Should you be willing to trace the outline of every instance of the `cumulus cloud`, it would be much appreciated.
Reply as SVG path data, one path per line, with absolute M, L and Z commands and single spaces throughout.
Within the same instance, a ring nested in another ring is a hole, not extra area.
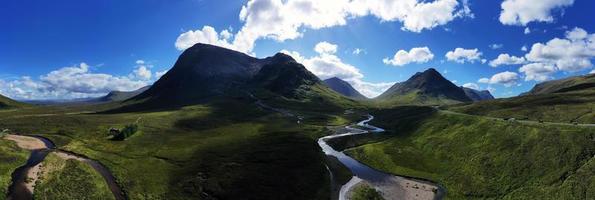
M 478 84 L 474 83 L 466 83 L 462 85 L 464 86 L 462 87 L 464 87 L 476 90 L 480 90 L 480 88 Z
M 179 36 L 175 46 L 181 50 L 185 49 L 198 42 L 213 44 L 248 53 L 252 51 L 256 40 L 265 38 L 280 41 L 295 39 L 302 36 L 305 29 L 318 29 L 346 25 L 349 19 L 368 16 L 373 16 L 384 22 L 401 22 L 403 30 L 415 32 L 432 29 L 437 26 L 444 25 L 457 18 L 473 17 L 467 0 L 462 0 L 462 5 L 456 0 L 435 0 L 430 2 L 419 0 L 384 1 L 372 0 L 327 0 L 323 1 L 311 0 L 249 0 L 241 9 L 239 17 L 243 25 L 238 32 L 232 35 L 230 31 L 224 30 L 218 34 L 211 26 L 206 26 L 201 30 L 189 31 Z
M 179 50 L 184 50 L 198 43 L 202 43 L 214 45 L 236 50 L 244 52 L 248 52 L 248 50 L 239 48 L 230 43 L 231 34 L 226 29 L 219 34 L 213 27 L 209 26 L 205 26 L 201 29 L 197 30 L 192 30 L 185 32 L 178 36 L 175 43 L 175 47 Z
M 10 97 L 18 99 L 59 99 L 78 98 L 99 96 L 114 90 L 123 91 L 132 91 L 149 84 L 148 80 L 143 80 L 128 76 L 114 76 L 109 74 L 97 73 L 92 72 L 89 65 L 85 63 L 81 63 L 75 66 L 65 67 L 52 71 L 47 74 L 40 76 L 38 80 L 25 76 L 15 80 L 0 80 L 2 83 L 2 93 Z
M 411 63 L 425 63 L 431 60 L 434 56 L 428 47 L 416 47 L 411 49 L 410 49 L 408 53 L 406 50 L 400 50 L 396 53 L 395 54 L 392 59 L 386 58 L 383 59 L 383 63 L 388 64 L 386 65 L 401 66 Z
M 337 50 L 338 46 L 334 44 L 329 43 L 325 41 L 317 44 L 316 45 L 314 49 L 314 50 L 320 54 L 333 54 L 337 52 Z
M 519 72 L 525 73 L 525 80 L 528 81 L 532 80 L 542 82 L 540 81 L 545 81 L 551 78 L 550 75 L 556 72 L 556 68 L 552 65 L 548 65 L 543 63 L 532 63 L 522 66 L 519 70 Z
M 515 65 L 522 64 L 526 62 L 525 58 L 523 57 L 510 56 L 509 54 L 500 54 L 497 58 L 489 62 L 489 65 L 493 67 L 496 67 L 502 65 Z
M 506 87 L 510 87 L 516 85 L 519 78 L 518 74 L 514 72 L 506 71 L 504 72 L 498 73 L 494 75 L 490 78 L 482 78 L 478 80 L 479 83 L 494 84 L 501 84 L 505 86 Z
M 528 49 L 526 45 L 524 45 L 521 47 L 521 51 L 526 51 L 524 52 L 528 51 Z
M 453 61 L 459 63 L 463 63 L 468 62 L 472 63 L 476 61 L 481 61 L 481 56 L 482 54 L 477 48 L 473 49 L 456 48 L 454 51 L 448 51 L 445 56 L 449 61 Z
M 488 46 L 492 49 L 499 49 L 503 47 L 503 44 L 492 44 Z
M 291 56 L 297 61 L 301 63 L 310 71 L 322 79 L 326 79 L 336 77 L 344 80 L 348 82 L 356 89 L 364 95 L 368 97 L 374 97 L 379 95 L 395 83 L 394 82 L 382 83 L 372 83 L 364 81 L 363 80 L 364 75 L 354 66 L 343 62 L 339 57 L 334 54 L 338 49 L 337 45 L 326 42 L 320 42 L 314 48 L 320 47 L 316 51 L 318 55 L 308 58 L 303 56 L 298 52 L 294 51 L 282 50 L 281 52 Z M 321 48 L 323 47 L 334 47 L 332 48 Z
M 500 15 L 499 20 L 502 24 L 509 25 L 520 25 L 524 26 L 531 22 L 551 22 L 555 19 L 552 15 L 552 11 L 556 9 L 561 9 L 565 7 L 571 6 L 574 2 L 574 0 L 541 0 L 537 1 L 533 0 L 504 0 L 501 5 L 501 11 Z
M 573 72 L 583 70 L 592 67 L 591 59 L 595 56 L 595 34 L 589 34 L 583 29 L 579 28 L 575 28 L 572 30 L 566 32 L 566 38 L 562 39 L 558 38 L 554 38 L 546 43 L 537 43 L 533 44 L 530 51 L 525 56 L 527 60 L 531 62 L 542 63 L 553 65 L 559 70 Z
M 524 30 L 524 34 L 530 34 L 531 32 L 531 31 L 527 26 Z

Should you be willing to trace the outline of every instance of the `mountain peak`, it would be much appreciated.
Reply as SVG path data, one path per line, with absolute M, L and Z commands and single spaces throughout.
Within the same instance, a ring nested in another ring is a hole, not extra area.
M 413 101 L 422 101 L 420 103 L 433 103 L 447 101 L 465 102 L 472 101 L 467 96 L 463 90 L 445 78 L 434 68 L 430 68 L 422 72 L 419 72 L 414 75 L 405 82 L 395 84 L 384 93 L 377 98 L 382 99 L 401 99 L 404 101 L 412 101 L 404 103 L 417 103 Z M 404 100 L 407 96 L 416 98 Z
M 368 99 L 360 93 L 347 82 L 337 77 L 333 77 L 323 81 L 326 86 L 327 86 L 333 90 L 347 97 L 354 99 Z
M 276 63 L 292 62 L 296 62 L 296 60 L 292 57 L 286 54 L 280 52 L 278 53 L 277 53 L 272 57 L 270 59 L 271 62 Z

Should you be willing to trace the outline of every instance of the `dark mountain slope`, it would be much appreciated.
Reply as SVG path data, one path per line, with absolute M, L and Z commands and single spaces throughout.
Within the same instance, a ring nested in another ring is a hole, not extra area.
M 0 95 L 0 109 L 16 108 L 25 106 L 26 104 L 18 102 L 7 97 Z
M 254 95 L 258 98 L 276 99 L 276 102 L 283 101 L 290 101 L 305 103 L 323 102 L 327 104 L 352 104 L 354 103 L 322 85 L 321 81 L 304 67 L 289 56 L 281 53 L 262 59 L 255 58 L 239 52 L 215 46 L 204 44 L 197 44 L 182 53 L 175 65 L 150 88 L 146 91 L 124 102 L 123 108 L 119 109 L 124 111 L 171 108 L 208 102 L 214 98 L 237 98 L 252 99 Z M 275 96 L 283 97 L 283 99 L 276 98 Z
M 375 99 L 392 104 L 447 104 L 463 102 L 470 102 L 471 100 L 462 89 L 443 77 L 439 72 L 432 68 L 431 68 L 423 72 L 418 72 L 406 81 L 401 83 L 397 83 L 390 88 L 378 97 Z
M 326 86 L 327 86 L 333 90 L 347 97 L 358 100 L 363 100 L 368 98 L 366 97 L 360 93 L 355 89 L 347 82 L 343 80 L 336 77 L 332 77 L 334 78 L 330 78 L 323 81 Z
M 483 90 L 481 91 L 469 88 L 463 87 L 461 87 L 464 91 L 468 98 L 469 97 L 474 102 L 486 100 L 490 100 L 494 99 L 494 98 L 488 90 Z

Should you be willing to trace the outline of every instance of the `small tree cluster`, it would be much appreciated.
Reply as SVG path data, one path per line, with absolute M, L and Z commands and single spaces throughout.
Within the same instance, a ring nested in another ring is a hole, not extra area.
M 112 140 L 122 141 L 136 133 L 138 130 L 138 125 L 136 124 L 131 124 L 127 125 L 116 134 L 113 136 Z

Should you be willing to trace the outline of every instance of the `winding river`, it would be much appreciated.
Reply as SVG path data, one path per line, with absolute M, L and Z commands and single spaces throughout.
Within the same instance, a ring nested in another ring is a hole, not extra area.
M 346 133 L 331 135 L 319 138 L 318 143 L 326 155 L 335 157 L 352 172 L 354 176 L 350 181 L 341 187 L 339 195 L 339 200 L 344 200 L 351 189 L 360 182 L 365 181 L 373 186 L 386 199 L 442 199 L 445 193 L 443 188 L 436 184 L 426 181 L 392 175 L 372 168 L 348 156 L 344 153 L 336 150 L 326 143 L 328 140 L 348 136 L 371 133 L 377 133 L 384 132 L 384 129 L 367 124 L 375 118 L 370 114 L 367 119 L 356 124 L 370 130 L 363 130 L 349 126 L 345 127 L 349 132 Z
M 16 169 L 12 174 L 12 184 L 9 186 L 7 198 L 9 200 L 29 200 L 33 199 L 32 191 L 27 187 L 27 176 L 30 170 L 40 164 L 50 152 L 54 152 L 59 156 L 65 159 L 74 159 L 85 163 L 89 165 L 103 177 L 116 200 L 126 200 L 127 198 L 125 194 L 118 184 L 115 178 L 107 168 L 102 164 L 85 156 L 62 150 L 56 149 L 54 143 L 50 140 L 46 138 L 38 136 L 25 136 L 27 137 L 36 139 L 44 143 L 45 148 L 32 150 L 27 162 L 22 166 Z

